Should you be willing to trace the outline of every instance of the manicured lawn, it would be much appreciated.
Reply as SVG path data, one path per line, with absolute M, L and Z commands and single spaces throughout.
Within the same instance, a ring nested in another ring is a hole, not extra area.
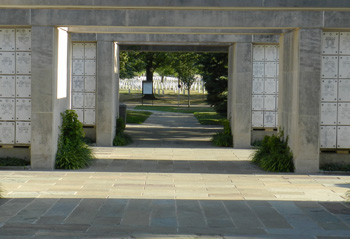
M 205 125 L 221 125 L 223 121 L 224 119 L 225 121 L 225 117 L 215 112 L 194 112 L 194 116 L 196 117 L 200 124 Z
M 142 124 L 152 113 L 148 111 L 135 111 L 127 110 L 127 123 Z
M 142 110 L 160 111 L 167 112 L 186 113 L 205 112 L 214 112 L 214 109 L 209 107 L 186 107 L 168 106 L 145 106 L 138 105 L 140 106 L 136 106 L 135 109 Z

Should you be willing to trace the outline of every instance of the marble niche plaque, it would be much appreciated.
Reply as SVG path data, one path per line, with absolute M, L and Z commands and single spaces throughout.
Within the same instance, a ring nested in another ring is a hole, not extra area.
M 84 75 L 84 60 L 74 59 L 73 61 L 72 74 L 75 75 Z
M 84 110 L 82 109 L 74 109 L 78 116 L 78 120 L 83 123 L 84 121 Z
M 87 125 L 95 125 L 95 109 L 84 109 L 84 124 Z
M 341 79 L 343 80 L 339 80 L 339 85 L 338 100 L 343 102 L 344 101 L 350 101 L 350 79 Z
M 0 74 L 15 74 L 15 58 L 16 60 L 15 54 L 14 52 L 0 52 Z
M 324 32 L 322 36 L 322 50 L 323 54 L 336 54 L 338 53 L 339 43 L 339 33 L 337 32 Z
M 15 118 L 15 100 L 13 99 L 0 99 L 0 120 L 14 120 Z
M 337 147 L 340 148 L 350 148 L 350 126 L 338 126 L 337 135 Z
M 0 144 L 14 144 L 15 132 L 15 123 L 13 122 L 0 122 Z
M 276 127 L 276 112 L 271 112 L 265 111 L 264 114 L 264 127 Z
M 17 99 L 16 102 L 16 119 L 19 120 L 30 120 L 31 118 L 31 100 L 29 99 Z
M 350 78 L 350 56 L 340 56 L 339 59 L 339 78 Z
M 252 111 L 252 127 L 263 127 L 264 117 L 263 111 Z
M 264 89 L 265 89 L 264 93 L 267 94 L 276 94 L 276 79 L 272 78 L 266 78 L 265 81 L 265 85 Z
M 336 125 L 337 123 L 337 104 L 335 103 L 322 103 L 321 106 L 321 125 Z
M 15 77 L 13 76 L 0 76 L 0 97 L 14 97 L 15 95 Z
M 323 148 L 336 148 L 337 132 L 336 126 L 321 126 L 320 131 L 320 147 Z
M 78 93 L 74 92 L 72 98 L 72 107 L 75 108 L 83 108 L 84 104 L 84 94 L 82 93 Z
M 16 56 L 16 73 L 19 74 L 31 74 L 31 53 L 27 52 L 22 52 L 18 53 L 17 51 Z
M 253 77 L 264 77 L 264 62 L 253 62 Z
M 265 47 L 266 46 L 260 45 L 254 45 L 253 48 L 253 61 L 264 61 L 265 57 L 264 55 Z
M 276 109 L 276 95 L 264 95 L 264 110 L 266 110 L 275 111 Z
M 264 106 L 264 96 L 262 95 L 252 95 L 252 110 L 263 110 Z
M 341 125 L 350 125 L 350 103 L 339 103 L 338 106 L 338 124 Z
M 324 101 L 337 101 L 337 93 L 338 91 L 337 80 L 327 80 L 323 79 L 321 82 L 321 100 Z
M 350 32 L 341 32 L 340 35 L 340 40 L 339 53 L 342 54 L 350 54 Z
M 85 93 L 84 109 L 85 108 L 95 108 L 95 93 Z
M 96 60 L 85 60 L 85 75 L 96 75 Z
M 73 50 L 72 51 L 73 59 L 84 59 L 84 44 L 82 43 L 73 43 L 72 46 Z
M 31 142 L 31 123 L 29 122 L 16 122 L 16 143 L 19 144 L 30 144 Z
M 72 79 L 72 90 L 76 92 L 83 92 L 84 90 L 84 76 L 73 76 Z
M 322 68 L 321 72 L 322 78 L 336 78 L 338 75 L 338 57 L 334 56 L 323 56 L 322 59 Z
M 275 62 L 265 62 L 265 77 L 277 77 L 277 63 Z
M 269 45 L 265 47 L 265 60 L 268 61 L 276 61 L 277 59 L 277 47 L 272 45 Z
M 0 51 L 14 51 L 15 49 L 15 30 L 13 29 L 0 29 Z
M 253 78 L 253 83 L 252 87 L 253 91 L 252 90 L 253 94 L 263 94 L 264 92 L 264 79 L 262 78 Z
M 16 79 L 16 96 L 19 97 L 31 97 L 31 77 L 29 76 L 17 76 Z
M 30 51 L 31 49 L 31 29 L 16 29 L 16 50 L 19 51 Z
M 85 76 L 85 91 L 88 92 L 95 92 L 96 90 L 96 77 L 94 76 Z
M 96 59 L 96 43 L 86 43 L 85 46 L 85 59 Z

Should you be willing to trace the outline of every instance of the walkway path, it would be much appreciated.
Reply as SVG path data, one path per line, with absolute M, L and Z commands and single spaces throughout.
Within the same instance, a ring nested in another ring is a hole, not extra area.
M 337 238 L 350 238 L 350 206 L 344 202 L 345 191 L 349 190 L 350 176 L 340 176 L 281 174 L 271 174 L 263 172 L 249 162 L 250 150 L 227 149 L 210 146 L 207 132 L 213 132 L 218 129 L 206 129 L 197 124 L 193 118 L 179 114 L 160 114 L 155 114 L 142 126 L 128 126 L 128 131 L 136 140 L 132 146 L 111 148 L 95 147 L 96 161 L 89 169 L 74 171 L 0 171 L 0 180 L 5 198 L 0 200 L 0 239 L 19 238 L 59 239 L 68 238 L 140 238 L 144 239 L 183 238 L 227 239 L 240 238 L 316 238 L 320 239 Z M 171 124 L 182 128 L 170 128 Z

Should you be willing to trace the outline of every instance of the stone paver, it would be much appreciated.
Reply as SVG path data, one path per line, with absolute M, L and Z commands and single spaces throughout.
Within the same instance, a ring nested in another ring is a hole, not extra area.
M 189 132 L 186 136 L 186 147 L 181 147 L 165 135 L 160 144 L 157 140 L 148 140 L 156 144 L 142 145 L 142 136 L 132 146 L 111 148 L 95 147 L 94 151 L 97 159 L 90 168 L 76 171 L 0 171 L 0 180 L 4 198 L 0 200 L 0 238 L 37 238 L 41 239 L 86 238 L 184 238 L 228 239 L 235 238 L 350 238 L 350 205 L 345 202 L 345 192 L 350 189 L 350 176 L 332 175 L 269 174 L 260 170 L 249 162 L 250 150 L 211 147 L 207 139 L 197 146 L 196 128 L 201 132 L 201 127 L 192 120 L 188 125 L 195 140 L 191 139 Z M 161 126 L 163 130 L 174 127 L 155 121 L 151 117 L 144 126 L 154 125 L 153 129 Z M 171 123 L 179 127 L 177 120 L 170 120 Z M 138 134 L 142 131 L 139 125 Z M 154 132 L 152 137 L 158 138 Z

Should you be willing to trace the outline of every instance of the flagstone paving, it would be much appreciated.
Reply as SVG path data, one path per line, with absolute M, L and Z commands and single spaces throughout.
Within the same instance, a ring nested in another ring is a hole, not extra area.
M 58 170 L 54 171 L 20 171 L 6 170 L 0 171 L 0 180 L 4 198 L 0 200 L 0 238 L 37 238 L 41 239 L 76 238 L 140 238 L 144 239 L 181 238 L 229 239 L 238 238 L 316 238 L 321 239 L 350 238 L 350 206 L 345 199 L 345 194 L 350 188 L 350 176 L 334 175 L 320 175 L 274 174 L 264 172 L 250 163 L 249 157 L 253 150 L 243 150 L 210 146 L 207 135 L 200 137 L 194 133 L 198 130 L 200 136 L 204 130 L 193 120 L 185 126 L 192 131 L 179 134 L 177 138 L 186 142 L 186 147 L 172 147 L 182 145 L 164 134 L 162 139 L 158 141 L 157 136 L 158 128 L 165 133 L 168 126 L 171 131 L 173 126 L 165 125 L 161 120 L 149 118 L 144 127 L 153 129 L 153 141 L 150 132 L 145 130 L 150 140 L 158 143 L 146 146 L 141 142 L 142 126 L 129 127 L 128 133 L 140 135 L 130 147 L 93 147 L 97 159 L 91 167 L 83 170 L 71 171 Z M 163 114 L 164 118 L 179 117 L 175 114 L 167 115 Z M 197 146 L 200 138 L 203 142 Z

